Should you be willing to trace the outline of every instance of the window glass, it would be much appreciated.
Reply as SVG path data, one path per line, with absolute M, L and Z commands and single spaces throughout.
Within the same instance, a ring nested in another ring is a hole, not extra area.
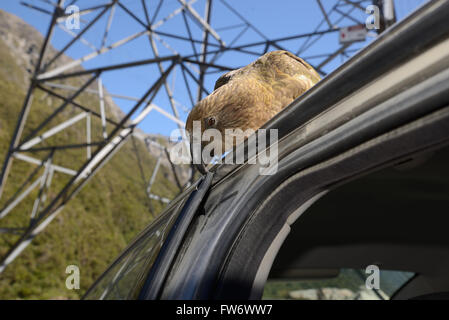
M 88 293 L 84 299 L 131 299 L 136 298 L 146 277 L 158 254 L 169 232 L 180 212 L 186 200 L 189 196 L 185 196 L 182 200 L 172 205 L 154 222 L 145 230 L 131 246 L 128 250 L 122 254 L 118 260 L 112 265 Z
M 414 276 L 414 273 L 410 272 L 383 270 L 379 270 L 378 289 L 376 289 L 377 283 L 373 282 L 372 273 L 366 273 L 365 270 L 351 269 L 341 269 L 338 276 L 332 278 L 307 280 L 288 281 L 272 280 L 268 280 L 264 289 L 263 299 L 286 299 L 309 300 L 389 300 L 408 280 Z

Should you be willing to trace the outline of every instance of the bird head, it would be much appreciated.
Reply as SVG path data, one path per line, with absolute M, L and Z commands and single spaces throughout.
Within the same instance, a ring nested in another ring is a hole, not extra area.
M 226 86 L 218 88 L 211 94 L 199 102 L 191 111 L 187 119 L 186 128 L 190 141 L 191 151 L 193 157 L 195 152 L 205 150 L 206 147 L 210 152 L 210 158 L 220 155 L 234 146 L 237 139 L 231 138 L 226 139 L 227 130 L 240 130 L 245 131 L 252 125 L 249 123 L 250 115 L 244 115 L 250 111 L 247 106 L 253 104 L 254 100 L 250 94 L 241 92 L 244 88 L 239 88 L 239 86 L 230 84 Z M 200 149 L 192 150 L 195 144 L 201 146 Z M 202 166 L 198 168 L 201 172 L 205 172 Z M 232 90 L 233 94 L 230 94 Z

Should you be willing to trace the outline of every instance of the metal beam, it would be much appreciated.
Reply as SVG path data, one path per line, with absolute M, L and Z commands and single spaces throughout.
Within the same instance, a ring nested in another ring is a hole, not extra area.
M 196 11 L 191 5 L 184 0 L 178 0 L 188 11 L 203 27 L 206 31 L 210 34 L 219 42 L 221 46 L 225 47 L 227 45 L 226 44 L 221 38 L 218 34 L 210 25 L 210 15 L 211 1 L 213 0 L 206 0 L 206 10 L 210 13 L 206 15 L 206 19 L 203 19 Z
M 336 57 L 343 52 L 350 46 L 352 45 L 350 42 L 349 44 L 345 44 L 343 45 L 336 51 L 332 54 L 326 59 L 317 66 L 318 69 L 320 69 L 330 62 Z
M 25 138 L 23 143 L 18 147 L 20 147 L 25 143 L 33 138 L 41 130 L 54 118 L 55 118 L 57 114 L 63 111 L 67 106 L 69 104 L 85 90 L 99 75 L 99 73 L 96 73 L 95 75 L 91 77 L 88 81 L 83 84 L 83 86 L 66 100 L 64 100 L 62 104 L 52 113 L 43 121 L 30 133 Z M 17 149 L 16 147 L 14 150 Z
M 10 168 L 12 164 L 12 150 L 16 149 L 20 141 L 21 136 L 33 99 L 34 92 L 36 83 L 32 82 L 28 90 L 23 106 L 19 115 L 18 121 L 10 143 L 9 150 L 6 156 L 0 175 L 0 200 L 2 195 Z M 51 38 L 55 27 L 55 23 L 60 13 L 59 9 L 55 8 L 52 17 L 47 33 L 42 45 L 39 56 L 34 73 L 34 77 L 38 74 L 40 69 Z M 63 2 L 63 0 L 58 0 L 57 5 L 60 6 Z
M 0 273 L 22 252 L 39 233 L 43 231 L 46 227 L 61 211 L 69 200 L 78 193 L 81 189 L 93 176 L 123 145 L 125 141 L 129 138 L 137 124 L 145 117 L 147 108 L 143 109 L 137 118 L 132 121 L 130 127 L 121 131 L 119 135 L 111 139 L 119 129 L 119 125 L 114 129 L 109 139 L 109 143 L 95 152 L 91 159 L 80 168 L 77 173 L 64 187 L 46 208 L 42 210 L 39 216 L 35 218 L 32 224 L 14 245 L 13 245 L 0 262 Z M 121 122 L 120 126 L 130 119 L 132 114 L 136 111 L 149 95 L 153 94 L 152 99 L 155 97 L 155 94 L 177 62 L 174 62 L 151 88 L 147 92 Z
M 0 197 L 13 159 L 18 159 L 38 166 L 7 202 L 0 215 L 4 214 L 6 208 L 11 211 L 10 205 L 31 194 L 39 187 L 39 194 L 34 200 L 31 225 L 24 228 L 0 228 L 0 233 L 22 234 L 19 240 L 12 246 L 0 264 L 0 272 L 59 214 L 64 207 L 103 166 L 134 134 L 136 126 L 152 112 L 156 111 L 172 121 L 181 129 L 186 125 L 180 118 L 177 109 L 180 103 L 175 99 L 176 89 L 168 84 L 168 75 L 179 65 L 192 107 L 195 103 L 191 82 L 198 84 L 197 100 L 209 92 L 204 83 L 205 75 L 232 70 L 239 66 L 226 66 L 216 62 L 222 56 L 230 52 L 237 52 L 257 57 L 272 48 L 281 49 L 283 41 L 307 39 L 302 45 L 301 54 L 325 35 L 339 31 L 338 25 L 342 19 L 353 19 L 352 10 L 363 8 L 362 1 L 338 0 L 330 11 L 326 11 L 327 2 L 316 0 L 324 18 L 313 32 L 272 39 L 267 37 L 226 1 L 218 0 L 225 6 L 220 9 L 228 10 L 242 22 L 213 29 L 212 8 L 212 0 L 204 0 L 206 13 L 202 17 L 192 6 L 197 0 L 177 0 L 182 5 L 154 23 L 165 2 L 161 0 L 152 2 L 141 0 L 145 15 L 144 20 L 120 1 L 114 0 L 104 4 L 82 9 L 79 13 L 84 14 L 98 10 L 100 14 L 94 14 L 93 19 L 77 33 L 67 30 L 61 22 L 69 16 L 64 12 L 62 0 L 57 4 L 49 0 L 40 0 L 53 5 L 52 20 L 28 91 L 21 112 L 0 177 Z M 111 98 L 124 99 L 136 102 L 133 107 L 123 118 L 116 121 L 107 117 L 105 101 L 106 95 L 101 77 L 95 85 L 99 88 L 92 88 L 93 81 L 105 71 L 121 70 L 156 63 L 159 70 L 159 76 L 147 92 L 140 98 L 108 93 Z M 131 42 L 142 36 L 148 36 L 154 58 L 82 70 L 72 70 L 84 63 Z M 23 130 L 36 88 L 47 94 L 62 100 L 62 104 L 29 135 L 20 143 Z M 72 148 L 86 148 L 86 155 L 77 171 L 57 165 L 48 160 L 30 157 L 20 152 L 41 152 L 45 150 L 57 153 Z M 86 137 L 79 143 L 48 146 L 39 143 L 74 124 L 86 117 Z M 143 29 L 107 46 L 110 31 L 119 18 L 115 13 L 116 6 L 120 6 L 126 13 L 126 18 L 131 18 L 139 23 Z M 42 68 L 48 45 L 55 25 L 72 37 L 71 41 Z M 94 50 L 80 58 L 50 69 L 63 53 L 76 43 L 81 43 Z M 70 175 L 70 179 L 49 203 L 44 205 L 54 171 Z M 181 13 L 187 36 L 175 30 L 171 32 L 155 30 Z M 97 26 L 101 17 L 105 17 L 105 28 L 98 35 L 100 49 L 84 38 L 83 34 Z M 97 112 L 74 101 L 80 93 L 92 93 L 98 96 Z M 58 119 L 68 104 L 83 111 L 70 119 L 65 116 L 44 133 L 39 134 L 52 119 Z M 163 85 L 171 107 L 171 112 L 152 104 Z M 101 119 L 102 141 L 92 141 L 92 124 L 91 115 Z M 346 48 L 342 47 L 330 54 L 323 56 L 324 60 L 317 68 L 318 73 L 325 73 L 320 69 L 340 54 L 344 54 Z M 170 200 L 151 193 L 151 187 L 161 163 L 160 159 L 156 169 L 153 173 L 146 200 L 153 199 L 165 203 Z M 262 40 L 235 45 L 248 30 L 253 30 Z M 187 42 L 194 54 L 187 54 L 170 44 L 171 39 Z M 167 156 L 178 189 L 182 189 L 175 167 L 171 161 L 166 147 L 162 146 L 160 156 Z M 77 88 L 70 80 L 93 75 L 89 83 Z M 161 57 L 158 50 L 157 41 L 172 52 L 172 56 Z M 224 41 L 217 31 L 236 30 L 235 35 Z M 56 92 L 52 88 L 71 91 L 68 98 Z M 190 28 L 192 22 L 200 26 L 200 31 Z M 41 178 L 36 178 L 42 167 L 46 167 Z M 165 61 L 172 61 L 170 68 L 165 69 Z M 50 83 L 51 80 L 65 80 L 65 83 Z M 334 14 L 341 17 L 332 22 Z M 148 3 L 153 10 L 150 18 Z M 189 182 L 195 178 L 193 170 Z M 173 85 L 176 79 L 172 73 Z M 197 50 L 198 43 L 202 47 Z M 77 1 L 71 0 L 70 5 Z M 215 40 L 209 41 L 212 36 Z
M 37 85 L 37 89 L 38 88 L 46 93 L 59 99 L 69 103 L 74 106 L 99 118 L 102 118 L 101 114 L 98 113 L 94 111 L 89 108 L 85 107 L 74 101 L 70 101 L 69 98 L 67 98 L 52 91 L 40 85 Z M 56 84 L 50 83 L 46 83 L 46 85 L 57 88 L 64 89 L 71 91 L 77 91 L 80 89 L 74 87 Z M 119 123 L 107 117 L 105 118 L 106 122 L 116 125 Z M 88 92 L 93 93 L 90 89 L 85 89 L 85 92 Z M 97 93 L 96 90 L 95 93 Z
M 204 84 L 204 79 L 207 66 L 203 64 L 205 64 L 207 58 L 206 55 L 208 44 L 208 38 L 210 30 L 203 25 L 204 28 L 203 33 L 202 43 L 201 54 L 200 58 L 203 65 L 200 65 L 200 74 L 198 83 L 197 98 L 197 103 L 202 99 L 202 95 Z M 207 15 L 205 17 L 206 21 L 206 25 L 210 24 L 212 4 L 212 0 L 206 0 L 205 14 Z M 178 1 L 184 1 L 180 0 Z
M 109 9 L 112 4 L 105 6 L 105 8 L 79 33 L 78 33 L 76 37 L 74 38 L 63 48 L 45 65 L 45 69 L 46 69 L 50 66 L 62 55 L 66 52 L 68 48 L 69 48 L 85 33 L 106 13 Z M 113 0 L 116 1 L 118 0 Z
M 319 7 L 328 25 L 329 29 L 333 29 L 334 27 L 330 21 L 328 16 L 321 2 L 321 0 L 316 0 Z
M 98 73 L 128 68 L 134 67 L 160 62 L 178 59 L 179 56 L 166 56 L 168 57 L 163 57 L 148 59 L 137 61 L 132 62 L 113 65 L 79 71 L 71 73 L 54 76 L 44 77 L 42 76 L 37 79 L 41 82 L 46 81 L 52 81 L 58 79 L 63 79 L 85 75 L 88 75 L 94 73 Z
M 29 140 L 21 145 L 20 148 L 21 151 L 25 151 L 29 149 L 35 145 L 40 143 L 48 138 L 61 131 L 73 125 L 87 116 L 87 112 L 83 112 L 60 124 L 34 138 Z

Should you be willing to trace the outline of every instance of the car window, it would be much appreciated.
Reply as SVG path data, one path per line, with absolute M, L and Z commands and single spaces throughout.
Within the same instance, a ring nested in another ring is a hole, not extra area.
M 414 276 L 413 272 L 396 271 L 386 270 L 379 270 L 379 276 L 378 289 L 372 286 L 373 283 L 368 278 L 371 274 L 364 270 L 352 269 L 341 269 L 336 277 L 321 279 L 310 279 L 291 281 L 268 280 L 264 288 L 263 299 L 283 299 L 306 300 L 388 300 L 410 279 Z
M 138 238 L 103 275 L 100 279 L 89 291 L 84 298 L 87 299 L 132 299 L 137 297 L 144 280 L 155 260 L 166 238 L 188 197 L 187 194 L 183 199 L 172 205 L 154 222 L 141 234 Z

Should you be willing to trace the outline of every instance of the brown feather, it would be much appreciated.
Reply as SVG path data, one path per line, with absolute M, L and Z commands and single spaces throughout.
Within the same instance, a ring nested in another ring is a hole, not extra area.
M 273 51 L 262 56 L 252 63 L 242 68 L 228 72 L 220 77 L 216 82 L 214 91 L 195 106 L 189 115 L 186 125 L 186 131 L 192 132 L 193 120 L 201 121 L 202 131 L 208 128 L 203 120 L 209 117 L 213 117 L 217 120 L 213 127 L 221 132 L 224 138 L 224 129 L 235 129 L 239 128 L 244 131 L 248 129 L 256 130 L 264 124 L 297 98 L 308 90 L 320 80 L 318 73 L 304 60 L 287 51 Z

